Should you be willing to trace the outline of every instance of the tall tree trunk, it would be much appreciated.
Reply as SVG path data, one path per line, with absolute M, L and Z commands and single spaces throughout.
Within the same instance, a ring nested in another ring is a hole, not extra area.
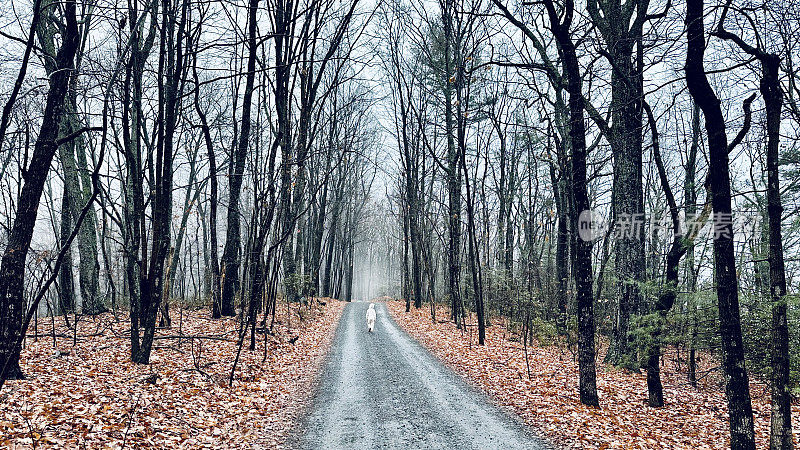
M 469 177 L 466 162 L 466 151 L 465 147 L 461 147 L 460 156 L 460 163 L 466 183 L 466 197 L 467 203 L 466 207 L 468 222 L 468 242 L 469 262 L 475 300 L 475 309 L 477 318 L 478 336 L 478 345 L 485 345 L 485 326 L 486 328 L 483 289 L 480 268 L 479 269 L 480 260 L 476 232 L 473 192 L 470 187 Z
M 686 24 L 688 45 L 685 69 L 687 84 L 691 96 L 703 112 L 708 139 L 709 155 L 709 186 L 715 219 L 714 228 L 716 230 L 713 243 L 715 268 L 714 275 L 716 285 L 722 347 L 722 366 L 725 376 L 732 450 L 755 449 L 753 415 L 743 349 L 738 293 L 738 285 L 733 238 L 728 146 L 726 127 L 719 100 L 708 81 L 703 64 L 705 49 L 704 0 L 687 0 Z
M 75 0 L 65 0 L 63 9 L 64 25 L 62 29 L 61 45 L 55 58 L 57 69 L 50 78 L 49 87 L 41 126 L 29 164 L 26 170 L 14 219 L 0 264 L 0 380 L 24 378 L 19 363 L 20 350 L 19 343 L 23 335 L 22 322 L 25 306 L 24 292 L 25 264 L 31 241 L 39 204 L 45 181 L 58 146 L 59 129 L 62 118 L 65 113 L 65 102 L 79 41 L 79 36 Z
M 181 4 L 172 5 L 170 1 L 162 5 L 162 22 L 159 58 L 159 73 L 166 74 L 159 87 L 159 119 L 154 174 L 154 191 L 152 213 L 151 247 L 146 276 L 143 277 L 141 291 L 142 304 L 140 312 L 143 320 L 141 342 L 137 352 L 132 354 L 133 363 L 149 364 L 156 324 L 156 320 L 166 281 L 165 263 L 171 247 L 172 194 L 173 184 L 173 166 L 175 139 L 180 104 L 184 57 L 183 41 L 189 0 L 183 0 Z
M 239 287 L 239 271 L 241 255 L 240 206 L 241 191 L 250 138 L 252 99 L 254 88 L 257 46 L 256 40 L 258 0 L 248 0 L 248 33 L 247 37 L 248 57 L 246 80 L 242 109 L 241 124 L 233 160 L 229 167 L 229 202 L 228 207 L 226 241 L 222 257 L 223 283 L 221 297 L 221 315 L 226 316 L 235 316 L 234 302 L 236 293 Z
M 275 80 L 274 85 L 275 104 L 277 120 L 277 139 L 281 149 L 281 169 L 280 206 L 282 222 L 282 236 L 284 240 L 282 256 L 284 275 L 284 287 L 287 298 L 291 301 L 297 300 L 293 277 L 296 273 L 294 254 L 294 221 L 292 204 L 293 178 L 292 169 L 294 156 L 292 147 L 290 110 L 291 106 L 290 91 L 290 80 L 292 56 L 290 52 L 294 50 L 291 43 L 290 23 L 293 19 L 293 0 L 278 0 L 276 4 L 274 15 Z
M 345 252 L 347 253 L 346 260 L 344 279 L 345 286 L 344 287 L 345 291 L 344 300 L 348 302 L 352 301 L 353 291 L 354 260 L 354 248 L 353 244 L 352 231 L 348 231 L 348 236 L 347 245 Z
M 322 290 L 323 296 L 328 297 L 332 296 L 333 276 L 333 264 L 335 245 L 339 232 L 340 204 L 341 200 L 337 192 L 336 200 L 333 206 L 332 215 L 328 230 L 328 236 L 325 261 L 326 263 L 322 286 Z
M 695 179 L 696 163 L 700 139 L 700 113 L 698 105 L 692 104 L 692 133 L 690 149 L 686 164 L 684 187 L 685 219 L 694 221 L 697 211 L 697 196 Z M 685 262 L 686 272 L 686 287 L 689 294 L 689 316 L 691 321 L 689 358 L 688 367 L 688 381 L 692 386 L 696 386 L 696 367 L 697 323 L 697 302 L 695 294 L 696 285 L 695 248 L 694 241 L 688 244 Z
M 731 40 L 747 53 L 760 61 L 761 68 L 760 91 L 764 100 L 766 113 L 767 152 L 766 150 L 768 232 L 769 294 L 772 306 L 771 339 L 772 343 L 771 354 L 772 365 L 770 450 L 786 450 L 793 448 L 791 415 L 790 368 L 789 341 L 786 295 L 787 291 L 783 250 L 781 222 L 783 210 L 780 193 L 779 149 L 781 116 L 783 101 L 783 94 L 779 79 L 780 63 L 780 56 L 749 45 L 740 37 L 724 29 L 725 20 L 731 2 L 729 0 L 724 9 L 715 34 L 725 39 Z
M 573 203 L 570 219 L 573 224 L 578 224 L 580 214 L 590 209 L 587 186 L 587 164 L 586 133 L 584 121 L 584 100 L 582 90 L 582 82 L 575 44 L 572 40 L 570 28 L 574 11 L 574 4 L 572 0 L 566 0 L 561 18 L 552 0 L 545 0 L 544 4 L 557 42 L 567 82 L 569 121 L 569 133 L 571 154 L 570 171 L 571 195 Z M 599 400 L 596 387 L 594 306 L 592 289 L 593 279 L 591 259 L 592 242 L 581 238 L 576 225 L 572 231 L 571 242 L 574 250 L 571 254 L 576 290 L 578 333 L 579 388 L 581 403 L 590 406 L 599 407 Z
M 647 368 L 648 404 L 653 407 L 662 407 L 664 403 L 663 388 L 660 375 L 660 359 L 661 347 L 660 342 L 663 325 L 666 321 L 667 314 L 674 304 L 677 297 L 680 261 L 695 237 L 693 232 L 685 237 L 681 229 L 678 206 L 668 181 L 666 169 L 661 155 L 656 120 L 649 106 L 645 104 L 651 133 L 654 158 L 663 192 L 668 205 L 673 231 L 673 239 L 666 258 L 665 269 L 665 280 L 655 304 L 656 323 L 652 325 L 654 329 L 651 337 L 652 341 L 648 349 Z
M 59 310 L 64 314 L 68 314 L 74 312 L 75 304 L 74 278 L 72 253 L 72 249 L 66 249 L 59 275 Z M 69 190 L 65 188 L 62 194 L 60 232 L 60 246 L 64 247 L 73 228 L 72 219 L 72 208 Z
M 408 213 L 409 209 L 407 205 L 407 198 L 402 205 L 403 235 L 403 250 L 402 261 L 401 284 L 401 294 L 405 302 L 405 311 L 409 313 L 411 305 L 411 280 L 409 267 L 410 261 L 409 249 L 411 240 L 409 230 L 410 214 Z
M 565 335 L 567 331 L 567 284 L 569 280 L 568 261 L 568 242 L 569 238 L 568 229 L 568 210 L 565 198 L 566 192 L 565 174 L 563 172 L 558 178 L 556 175 L 556 169 L 552 163 L 550 166 L 550 172 L 557 217 L 555 268 L 556 270 L 556 295 L 557 314 L 556 322 L 559 335 Z
M 406 111 L 402 111 L 403 143 L 404 161 L 403 176 L 405 180 L 405 196 L 407 204 L 406 210 L 408 226 L 408 237 L 410 241 L 411 284 L 413 291 L 413 303 L 416 309 L 422 308 L 422 289 L 421 264 L 422 242 L 419 223 L 421 211 L 418 175 L 418 159 L 406 132 L 408 125 L 406 117 Z
M 108 310 L 103 303 L 99 293 L 100 266 L 98 256 L 97 227 L 98 221 L 95 209 L 92 207 L 88 210 L 78 234 L 80 262 L 79 270 L 80 276 L 80 287 L 83 304 L 82 309 L 85 314 L 97 315 Z M 74 140 L 77 174 L 80 180 L 79 195 L 82 204 L 89 202 L 92 197 L 92 188 L 91 171 L 89 167 L 87 155 L 87 143 L 82 135 Z M 84 126 L 83 121 L 78 114 L 77 95 L 77 78 L 73 77 L 70 81 L 70 89 L 66 103 L 71 132 L 76 132 Z M 94 6 L 90 4 L 81 21 L 81 38 L 78 50 L 76 54 L 76 71 L 80 70 L 89 31 L 93 25 L 92 22 Z M 74 205 L 74 220 L 77 221 L 80 210 Z
M 448 293 L 450 297 L 452 318 L 460 329 L 463 312 L 463 305 L 460 293 L 460 282 L 461 218 L 461 172 L 459 166 L 459 157 L 455 141 L 455 124 L 453 110 L 453 91 L 452 82 L 448 79 L 453 71 L 452 55 L 453 27 L 453 16 L 454 8 L 452 0 L 442 0 L 442 18 L 444 29 L 444 51 L 445 65 L 443 74 L 445 105 L 445 123 L 447 143 L 446 172 L 446 181 L 448 196 L 448 236 L 447 249 L 448 271 Z
M 94 208 L 90 208 L 81 226 L 78 236 L 79 274 L 79 285 L 82 303 L 82 311 L 86 314 L 99 314 L 106 310 L 98 297 L 99 281 L 99 269 L 97 239 L 97 220 Z M 86 143 L 82 135 L 59 146 L 59 155 L 64 171 L 64 189 L 69 195 L 69 212 L 72 216 L 70 222 L 75 222 L 80 212 L 80 206 L 88 201 L 92 195 L 91 177 L 86 155 Z M 83 126 L 77 110 L 77 77 L 71 77 L 64 107 L 65 111 L 60 126 L 61 135 L 68 136 L 78 133 Z M 58 27 L 50 20 L 40 21 L 37 31 L 41 47 L 51 54 L 55 53 L 55 37 Z M 80 39 L 75 58 L 75 71 L 79 72 L 83 54 L 83 48 L 88 38 L 88 31 L 91 26 L 92 8 L 90 7 L 81 20 L 79 31 Z M 49 77 L 57 68 L 53 60 L 45 59 L 45 69 Z
M 793 446 L 791 415 L 790 369 L 789 336 L 787 314 L 787 290 L 784 261 L 781 222 L 783 208 L 780 195 L 779 149 L 781 115 L 783 96 L 779 79 L 779 67 L 780 61 L 778 55 L 770 55 L 761 60 L 762 66 L 762 76 L 760 89 L 766 105 L 767 125 L 767 209 L 769 220 L 769 245 L 770 289 L 772 305 L 772 324 L 771 328 L 772 354 L 771 419 L 770 450 L 791 450 Z
M 99 286 L 100 269 L 98 257 L 97 226 L 98 221 L 95 210 L 92 206 L 88 211 L 81 225 L 78 236 L 78 245 L 80 258 L 79 269 L 79 282 L 82 300 L 82 310 L 84 314 L 96 315 L 107 311 L 99 292 Z M 81 181 L 82 199 L 81 204 L 85 204 L 92 196 L 92 186 L 90 172 L 87 162 L 85 144 L 81 136 L 76 141 L 77 168 Z M 73 208 L 74 221 L 80 213 L 79 208 Z M 73 133 L 81 127 L 73 125 Z M 77 114 L 72 112 L 73 118 L 77 120 Z
M 621 233 L 614 248 L 617 277 L 617 309 L 606 361 L 632 369 L 636 367 L 636 359 L 629 341 L 630 316 L 641 312 L 641 296 L 639 284 L 645 280 L 644 223 L 644 204 L 642 178 L 642 70 L 634 62 L 633 53 L 635 44 L 639 43 L 643 24 L 648 10 L 649 0 L 633 0 L 624 3 L 619 0 L 590 0 L 586 6 L 594 24 L 598 27 L 606 45 L 604 53 L 611 63 L 611 108 L 612 120 L 607 137 L 612 149 L 613 160 L 612 215 L 616 221 L 626 224 L 625 232 Z
M 143 297 L 142 290 L 147 251 L 145 228 L 145 209 L 143 179 L 142 139 L 143 111 L 143 77 L 146 61 L 154 44 L 157 27 L 158 4 L 153 0 L 148 3 L 145 11 L 140 14 L 138 1 L 130 1 L 128 9 L 128 21 L 130 36 L 130 56 L 127 63 L 124 83 L 122 113 L 125 168 L 123 222 L 125 281 L 129 300 L 131 335 L 131 359 L 135 361 L 142 352 L 141 333 L 145 318 L 143 307 L 148 300 Z M 139 24 L 145 15 L 150 15 L 150 24 L 145 35 L 144 26 Z
M 194 106 L 201 123 L 201 128 L 209 162 L 209 181 L 210 185 L 209 202 L 209 245 L 210 252 L 209 263 L 211 275 L 210 286 L 212 318 L 220 318 L 222 314 L 222 309 L 220 287 L 220 273 L 218 252 L 217 229 L 218 188 L 216 155 L 206 115 L 200 106 L 199 91 L 199 79 L 197 71 L 196 52 L 192 67 L 195 86 L 194 93 Z

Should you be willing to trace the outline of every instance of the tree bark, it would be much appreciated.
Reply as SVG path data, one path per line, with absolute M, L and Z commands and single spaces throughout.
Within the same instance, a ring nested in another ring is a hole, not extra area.
M 209 198 L 209 246 L 210 252 L 209 263 L 211 275 L 210 286 L 212 318 L 220 318 L 222 314 L 222 308 L 220 288 L 220 273 L 218 251 L 217 226 L 218 188 L 216 155 L 206 115 L 200 106 L 199 91 L 199 79 L 197 71 L 197 59 L 195 54 L 194 63 L 192 68 L 195 86 L 194 93 L 194 106 L 201 123 L 201 128 L 209 162 L 209 183 L 210 187 Z
M 446 183 L 448 195 L 448 218 L 447 222 L 448 230 L 447 255 L 448 267 L 448 293 L 450 297 L 452 318 L 458 328 L 461 328 L 461 320 L 464 313 L 460 290 L 461 216 L 461 172 L 459 166 L 459 156 L 455 141 L 455 128 L 452 97 L 453 93 L 452 84 L 449 79 L 444 79 L 445 124 L 447 144 L 446 167 Z M 452 55 L 453 28 L 452 17 L 454 9 L 453 0 L 443 0 L 440 4 L 442 8 L 442 19 L 444 30 L 444 52 L 445 64 L 443 78 L 449 78 L 453 72 Z
M 64 22 L 60 47 L 55 57 L 57 70 L 51 76 L 41 127 L 30 162 L 23 175 L 23 182 L 13 224 L 8 237 L 6 248 L 0 261 L 0 379 L 20 379 L 24 377 L 19 365 L 20 350 L 18 343 L 23 333 L 22 322 L 25 306 L 24 292 L 25 264 L 30 245 L 40 200 L 47 174 L 58 147 L 56 143 L 62 118 L 65 113 L 65 102 L 71 76 L 73 76 L 74 60 L 78 48 L 79 38 L 75 0 L 65 0 L 63 12 Z
M 144 323 L 142 286 L 147 253 L 145 229 L 145 208 L 142 170 L 142 138 L 143 112 L 142 103 L 145 62 L 152 49 L 157 28 L 157 4 L 152 0 L 140 17 L 137 1 L 129 3 L 128 14 L 130 56 L 127 62 L 123 93 L 123 128 L 124 156 L 125 166 L 123 224 L 125 279 L 129 301 L 131 334 L 131 359 L 135 361 L 142 352 L 141 339 L 141 328 Z M 150 24 L 146 35 L 142 35 L 143 27 L 139 23 L 146 15 L 150 15 Z
M 771 336 L 771 361 L 772 365 L 770 450 L 785 450 L 793 448 L 791 414 L 790 369 L 789 339 L 786 296 L 787 292 L 781 222 L 783 210 L 780 191 L 779 153 L 781 116 L 783 101 L 783 94 L 779 78 L 780 56 L 749 45 L 738 36 L 724 29 L 724 22 L 730 6 L 728 1 L 723 12 L 715 34 L 720 37 L 734 42 L 745 52 L 759 60 L 761 67 L 760 91 L 765 103 L 767 143 L 766 155 L 768 236 L 769 292 L 772 307 Z
M 229 166 L 229 202 L 228 207 L 226 241 L 222 257 L 222 263 L 223 283 L 221 297 L 221 316 L 235 316 L 234 302 L 236 293 L 239 287 L 239 271 L 241 255 L 240 202 L 241 191 L 250 138 L 252 98 L 254 90 L 257 45 L 256 41 L 258 0 L 248 0 L 248 33 L 247 37 L 248 53 L 248 60 L 240 129 L 233 160 Z
M 74 278 L 72 253 L 71 249 L 66 249 L 59 276 L 59 310 L 64 314 L 68 314 L 74 312 L 75 304 Z M 73 227 L 72 220 L 72 207 L 69 192 L 65 187 L 63 194 L 62 193 L 60 232 L 60 242 L 63 249 L 67 241 L 70 233 Z M 62 161 L 62 168 L 64 166 Z
M 618 279 L 617 290 L 617 310 L 606 360 L 616 365 L 634 369 L 637 363 L 629 342 L 630 315 L 641 313 L 641 295 L 639 285 L 645 280 L 644 229 L 643 223 L 644 204 L 642 180 L 642 72 L 634 62 L 633 54 L 634 46 L 641 41 L 642 28 L 650 0 L 633 0 L 624 4 L 618 0 L 590 0 L 587 4 L 587 9 L 605 42 L 607 51 L 603 52 L 612 65 L 611 76 L 611 108 L 612 121 L 607 138 L 611 146 L 613 160 L 612 215 L 617 221 L 630 221 L 633 226 L 631 232 L 622 233 L 614 246 L 615 264 Z
M 713 242 L 717 298 L 722 346 L 722 366 L 725 376 L 732 449 L 755 449 L 753 417 L 748 378 L 745 365 L 738 295 L 738 285 L 731 218 L 731 187 L 729 169 L 728 145 L 725 122 L 719 100 L 708 81 L 703 64 L 706 45 L 703 18 L 703 0 L 687 0 L 686 24 L 688 45 L 685 69 L 687 84 L 691 96 L 703 112 L 708 139 L 709 155 L 709 186 L 715 219 L 714 227 L 717 231 Z
M 600 407 L 596 388 L 594 303 L 592 290 L 593 278 L 591 259 L 592 242 L 580 238 L 577 226 L 581 212 L 590 210 L 587 186 L 587 164 L 586 133 L 584 119 L 584 100 L 582 90 L 582 82 L 575 44 L 572 39 L 570 28 L 574 12 L 574 4 L 572 0 L 566 0 L 561 17 L 558 13 L 552 0 L 545 0 L 544 4 L 557 42 L 567 82 L 569 121 L 569 133 L 571 154 L 570 171 L 571 196 L 574 206 L 571 212 L 570 220 L 574 224 L 571 239 L 574 250 L 572 254 L 572 265 L 576 288 L 578 332 L 579 386 L 581 403 L 589 406 Z
M 648 404 L 652 407 L 660 407 L 664 406 L 663 388 L 660 375 L 660 359 L 661 347 L 660 343 L 663 325 L 666 320 L 666 315 L 673 306 L 677 297 L 680 261 L 687 251 L 694 238 L 693 234 L 684 237 L 681 228 L 677 203 L 668 181 L 666 169 L 661 155 L 656 120 L 649 106 L 645 103 L 652 139 L 653 154 L 663 192 L 668 204 L 673 232 L 673 239 L 666 258 L 665 269 L 665 280 L 655 304 L 655 319 L 654 330 L 651 336 L 652 341 L 647 350 L 647 368 Z
M 791 412 L 789 335 L 787 313 L 787 290 L 784 261 L 781 222 L 783 209 L 780 193 L 779 148 L 781 115 L 783 96 L 778 76 L 780 61 L 778 55 L 770 55 L 761 60 L 762 66 L 762 77 L 760 89 L 766 105 L 767 125 L 767 209 L 769 220 L 769 244 L 770 290 L 772 305 L 772 322 L 771 326 L 772 354 L 771 419 L 770 450 L 791 450 L 793 446 Z
M 696 160 L 699 148 L 700 134 L 700 114 L 699 107 L 693 103 L 692 108 L 692 133 L 690 149 L 685 168 L 684 192 L 685 216 L 688 220 L 695 220 L 697 209 L 697 195 L 695 182 Z M 688 244 L 686 259 L 686 285 L 690 298 L 688 304 L 690 309 L 689 314 L 691 322 L 690 341 L 689 345 L 688 380 L 693 387 L 697 385 L 696 374 L 697 317 L 697 302 L 695 297 L 696 283 L 695 252 L 695 246 L 693 242 Z
M 95 209 L 91 207 L 82 223 L 78 236 L 79 272 L 79 286 L 83 313 L 94 315 L 107 311 L 98 296 L 99 282 L 99 270 L 97 236 L 97 221 Z M 82 135 L 60 145 L 58 155 L 64 170 L 64 190 L 69 201 L 63 204 L 70 208 L 66 212 L 72 216 L 66 223 L 75 223 L 80 212 L 80 204 L 85 204 L 92 195 L 91 179 L 86 154 L 86 143 Z M 65 113 L 61 119 L 60 130 L 61 135 L 68 136 L 78 133 L 83 126 L 77 110 L 77 77 L 71 77 L 65 103 Z M 49 19 L 40 21 L 37 32 L 41 47 L 51 54 L 55 53 L 55 36 L 59 27 Z M 82 18 L 79 28 L 79 42 L 75 57 L 74 70 L 79 73 L 88 31 L 91 26 L 91 10 Z M 45 58 L 45 69 L 49 77 L 57 68 L 55 62 Z M 71 267 L 63 269 L 72 271 Z
M 163 295 L 166 279 L 165 263 L 171 247 L 172 194 L 173 184 L 173 166 L 175 139 L 181 95 L 181 79 L 184 74 L 184 53 L 183 42 L 187 16 L 188 0 L 183 0 L 181 4 L 172 5 L 170 1 L 162 5 L 162 22 L 159 58 L 159 73 L 163 73 L 164 77 L 159 86 L 159 124 L 155 160 L 154 196 L 152 200 L 151 247 L 146 276 L 142 279 L 141 295 L 142 303 L 140 312 L 143 331 L 138 351 L 132 354 L 133 363 L 149 364 L 156 324 L 157 315 Z

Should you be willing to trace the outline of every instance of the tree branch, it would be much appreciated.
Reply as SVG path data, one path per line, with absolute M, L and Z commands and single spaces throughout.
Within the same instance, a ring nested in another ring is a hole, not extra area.
M 750 128 L 751 124 L 751 105 L 755 98 L 757 94 L 753 93 L 751 96 L 744 100 L 743 105 L 743 109 L 745 114 L 744 123 L 742 128 L 732 142 L 728 146 L 727 152 L 730 154 L 735 147 L 740 144 L 746 135 Z

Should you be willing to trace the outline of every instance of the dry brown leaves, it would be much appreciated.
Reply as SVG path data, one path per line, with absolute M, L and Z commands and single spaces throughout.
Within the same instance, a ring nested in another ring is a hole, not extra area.
M 228 379 L 235 355 L 237 332 L 235 319 L 210 319 L 208 311 L 172 311 L 173 328 L 157 331 L 159 336 L 214 336 L 225 340 L 177 338 L 156 339 L 150 365 L 137 365 L 130 362 L 129 324 L 127 320 L 117 321 L 110 313 L 79 321 L 77 346 L 71 338 L 58 338 L 56 349 L 50 337 L 29 338 L 22 355 L 22 368 L 28 380 L 8 382 L 0 394 L 0 448 L 276 448 L 282 445 L 311 394 L 313 382 L 329 346 L 344 303 L 328 300 L 327 305 L 302 308 L 279 306 L 274 335 L 269 335 L 267 358 L 264 362 L 264 334 L 257 334 L 257 351 L 248 352 L 246 338 L 233 385 L 228 387 Z M 59 317 L 56 333 L 72 335 Z M 46 327 L 39 321 L 38 334 L 52 332 L 49 319 Z
M 601 405 L 599 410 L 583 406 L 578 400 L 578 365 L 569 351 L 558 347 L 528 346 L 531 377 L 529 381 L 523 344 L 510 340 L 503 321 L 496 318 L 487 331 L 486 346 L 478 346 L 475 331 L 462 333 L 451 323 L 432 323 L 429 307 L 407 313 L 403 302 L 386 303 L 397 322 L 443 361 L 473 384 L 487 392 L 497 404 L 512 409 L 543 436 L 565 448 L 620 449 L 652 449 L 675 448 L 712 449 L 726 448 L 729 444 L 726 400 L 716 377 L 706 377 L 696 389 L 685 383 L 686 375 L 675 370 L 668 355 L 662 365 L 662 377 L 667 406 L 655 409 L 647 406 L 647 392 L 645 374 L 627 373 L 602 364 L 602 357 L 597 357 L 598 387 Z M 768 392 L 764 385 L 753 382 L 752 388 L 758 448 L 768 448 L 770 406 Z M 796 404 L 793 410 L 794 430 L 800 430 L 800 408 Z M 437 310 L 437 318 L 448 318 L 448 309 Z M 706 367 L 719 364 L 706 357 Z

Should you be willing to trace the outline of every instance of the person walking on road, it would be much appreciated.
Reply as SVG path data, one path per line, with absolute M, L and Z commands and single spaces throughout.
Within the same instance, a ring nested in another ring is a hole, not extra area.
M 366 317 L 368 329 L 369 332 L 373 332 L 374 326 L 375 326 L 376 316 L 375 306 L 374 303 L 370 303 L 369 307 L 366 314 Z

